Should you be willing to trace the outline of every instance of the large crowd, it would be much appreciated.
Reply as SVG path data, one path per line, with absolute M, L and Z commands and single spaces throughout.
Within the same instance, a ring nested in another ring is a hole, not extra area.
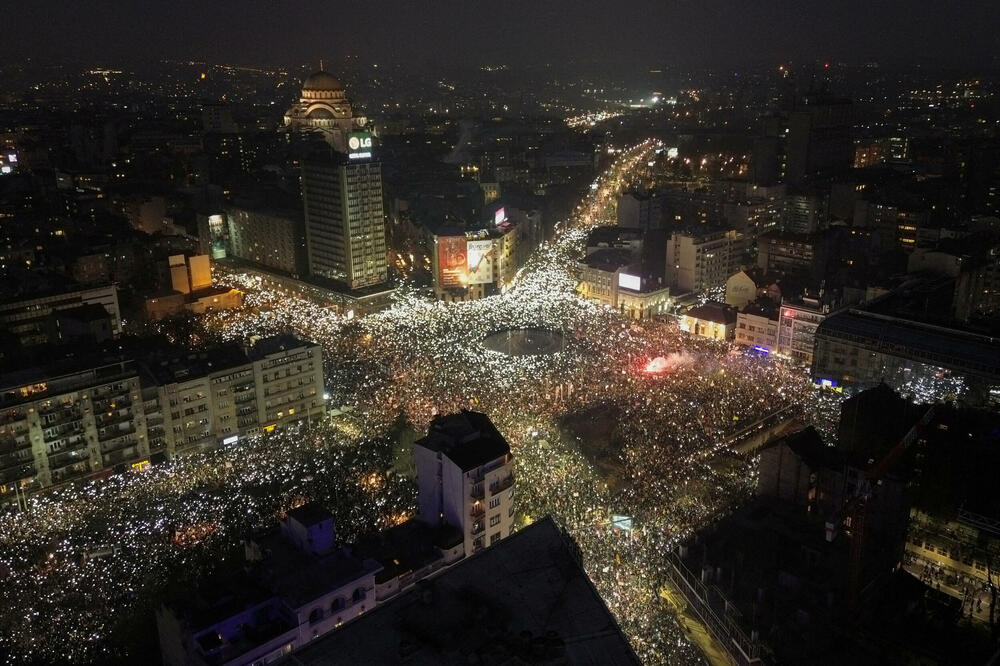
M 330 507 L 345 538 L 403 520 L 414 511 L 414 484 L 391 473 L 394 431 L 401 422 L 421 433 L 434 415 L 470 408 L 487 413 L 509 440 L 515 457 L 518 505 L 522 524 L 550 513 L 579 543 L 584 566 L 644 663 L 691 663 L 702 659 L 658 595 L 665 579 L 663 553 L 747 496 L 753 484 L 753 461 L 731 453 L 732 443 L 773 414 L 799 414 L 831 424 L 838 400 L 816 389 L 801 371 L 721 343 L 689 337 L 670 321 L 635 321 L 576 295 L 573 268 L 590 227 L 608 222 L 617 195 L 635 166 L 646 162 L 660 146 L 651 140 L 623 152 L 552 240 L 538 250 L 505 293 L 477 301 L 445 304 L 405 295 L 390 310 L 350 320 L 319 304 L 266 286 L 255 276 L 229 273 L 223 279 L 248 295 L 242 309 L 203 315 L 185 335 L 194 340 L 236 339 L 290 331 L 323 345 L 330 404 L 351 408 L 350 415 L 318 424 L 306 433 L 274 433 L 134 474 L 58 491 L 31 499 L 27 512 L 0 517 L 0 576 L 7 598 L 0 612 L 0 648 L 10 661 L 99 661 L 142 649 L 127 642 L 136 617 L 152 618 L 152 607 L 173 584 L 196 577 L 234 548 L 244 531 L 269 523 L 294 504 L 314 498 Z M 487 349 L 482 340 L 496 332 L 521 328 L 557 330 L 565 343 L 556 353 L 513 356 Z M 597 410 L 612 415 L 613 450 L 600 462 L 567 423 L 584 422 Z M 627 522 L 613 522 L 611 515 L 628 516 Z M 670 363 L 650 364 L 660 356 Z

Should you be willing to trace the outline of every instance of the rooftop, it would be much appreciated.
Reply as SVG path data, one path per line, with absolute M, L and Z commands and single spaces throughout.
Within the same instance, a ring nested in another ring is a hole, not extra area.
M 105 307 L 98 303 L 85 303 L 74 307 L 57 310 L 54 314 L 60 318 L 67 318 L 82 322 L 92 322 L 110 319 L 110 315 Z
M 258 360 L 267 356 L 290 350 L 314 346 L 311 342 L 305 341 L 291 334 L 282 334 L 258 340 L 249 350 L 248 354 L 251 360 Z
M 592 247 L 604 244 L 605 245 L 612 244 L 616 242 L 643 240 L 644 234 L 642 229 L 636 228 L 613 226 L 598 226 L 593 229 L 588 236 L 587 241 L 587 246 Z
M 281 664 L 311 666 L 342 664 L 387 664 L 405 662 L 413 665 L 455 663 L 554 663 L 609 666 L 640 663 L 579 563 L 573 547 L 567 542 L 551 518 L 546 517 L 496 544 L 464 560 L 337 630 L 306 645 Z
M 380 567 L 377 563 L 352 556 L 341 549 L 335 549 L 327 554 L 319 555 L 303 551 L 284 536 L 279 526 L 262 536 L 254 539 L 266 555 L 259 565 L 260 580 L 293 608 L 300 607 L 321 596 L 361 578 L 367 574 L 375 574 Z
M 738 313 L 735 308 L 722 304 L 709 302 L 691 309 L 685 315 L 703 321 L 708 321 L 728 325 L 736 323 Z
M 287 512 L 287 517 L 293 519 L 302 525 L 308 527 L 320 523 L 324 521 L 333 519 L 333 514 L 323 506 L 317 502 L 310 502 Z
M 634 262 L 635 258 L 632 252 L 628 249 L 610 248 L 602 248 L 593 252 L 582 259 L 582 263 L 590 268 L 612 272 L 629 265 Z
M 428 435 L 415 443 L 436 452 L 441 452 L 464 471 L 468 471 L 502 457 L 510 454 L 509 444 L 486 415 L 478 412 L 464 410 L 460 413 L 436 416 L 431 423 Z
M 239 345 L 232 343 L 204 351 L 191 351 L 179 349 L 173 349 L 155 355 L 151 353 L 143 358 L 143 364 L 153 376 L 156 382 L 161 385 L 191 380 L 248 363 L 247 356 Z
M 748 304 L 740 312 L 750 315 L 765 317 L 772 320 L 777 320 L 779 312 L 779 305 L 771 299 L 766 297 L 762 297 Z
M 998 339 L 957 329 L 932 325 L 895 317 L 852 309 L 826 318 L 819 326 L 816 334 L 837 337 L 860 338 L 890 353 L 896 353 L 906 357 L 916 356 L 920 359 L 935 360 L 966 370 L 981 372 L 994 376 L 1000 376 L 1000 346 Z
M 383 570 L 376 575 L 376 582 L 381 583 L 400 575 L 417 570 L 442 557 L 434 547 L 438 531 L 422 521 L 414 518 L 399 525 L 361 537 L 353 550 L 356 556 L 376 560 L 381 564 Z M 451 527 L 450 531 L 453 536 L 458 531 Z M 459 543 L 463 536 L 458 533 Z

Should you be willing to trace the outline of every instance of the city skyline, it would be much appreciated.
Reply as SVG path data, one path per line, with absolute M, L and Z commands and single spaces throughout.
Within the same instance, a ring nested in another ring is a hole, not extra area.
M 81 2 L 15 6 L 0 51 L 0 285 L 0 663 L 141 663 L 181 666 L 358 663 L 538 663 L 623 665 L 985 663 L 1000 644 L 1000 502 L 994 488 L 1000 453 L 1000 76 L 993 33 L 1000 11 L 991 5 L 954 9 L 919 3 L 553 2 L 465 3 Z

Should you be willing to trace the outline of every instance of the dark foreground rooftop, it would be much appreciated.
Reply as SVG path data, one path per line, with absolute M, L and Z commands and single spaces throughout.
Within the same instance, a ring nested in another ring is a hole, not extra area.
M 340 664 L 553 663 L 610 666 L 640 662 L 577 560 L 573 547 L 548 516 L 495 545 L 420 583 L 409 591 L 296 652 L 282 662 L 285 666 Z

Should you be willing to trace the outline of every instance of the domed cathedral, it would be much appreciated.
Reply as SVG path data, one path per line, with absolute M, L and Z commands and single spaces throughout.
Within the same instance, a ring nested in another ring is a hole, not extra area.
M 323 136 L 326 142 L 339 152 L 348 152 L 348 136 L 350 132 L 366 128 L 367 121 L 365 117 L 354 115 L 343 86 L 335 77 L 323 70 L 321 65 L 321 69 L 307 77 L 303 83 L 300 99 L 284 115 L 284 124 L 287 131 L 315 132 Z

